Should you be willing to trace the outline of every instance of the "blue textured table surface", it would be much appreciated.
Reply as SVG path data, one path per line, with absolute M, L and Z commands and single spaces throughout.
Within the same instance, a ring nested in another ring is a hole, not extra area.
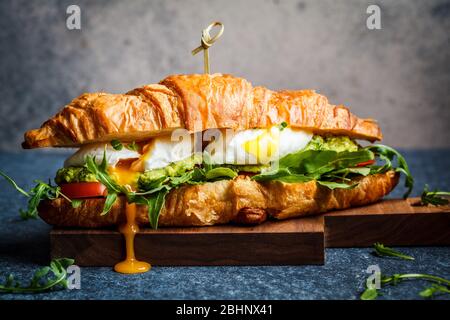
M 68 290 L 32 295 L 22 295 L 0 294 L 0 299 L 260 299 L 358 299 L 367 275 L 365 271 L 369 265 L 379 265 L 383 273 L 429 273 L 450 278 L 450 247 L 408 247 L 401 250 L 415 257 L 415 262 L 374 257 L 370 248 L 326 249 L 326 264 L 322 266 L 229 267 L 154 267 L 149 273 L 136 275 L 123 275 L 113 272 L 111 268 L 81 268 L 81 290 Z M 13 273 L 20 279 L 28 280 L 35 269 L 49 263 L 49 235 L 50 227 L 40 220 L 22 221 L 18 213 L 19 209 L 25 206 L 26 200 L 4 181 L 0 180 L 0 210 L 2 218 L 0 226 L 0 278 Z M 16 154 L 8 153 L 0 153 L 0 169 L 13 177 L 22 186 L 30 188 L 34 179 L 46 180 L 54 175 L 66 156 L 62 154 L 52 154 L 41 151 L 28 151 Z M 416 186 L 413 195 L 419 195 L 425 183 L 429 184 L 431 188 L 450 189 L 450 150 L 435 150 L 431 151 L 405 151 L 404 153 L 416 180 Z M 422 281 L 411 281 L 397 286 L 384 289 L 382 299 L 417 299 L 418 293 L 428 284 Z M 403 189 L 401 184 L 389 197 L 401 197 Z

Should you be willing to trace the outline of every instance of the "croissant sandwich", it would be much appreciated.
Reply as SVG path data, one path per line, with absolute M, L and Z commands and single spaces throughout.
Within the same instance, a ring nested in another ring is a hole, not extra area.
M 36 208 L 36 212 L 50 225 L 93 228 L 120 225 L 127 221 L 126 208 L 133 203 L 135 224 L 156 228 L 164 226 L 202 226 L 227 223 L 258 224 L 268 219 L 285 219 L 373 203 L 389 193 L 398 183 L 400 172 L 406 175 L 407 195 L 412 187 L 412 179 L 405 161 L 397 151 L 384 145 L 370 144 L 364 148 L 358 143 L 359 139 L 374 142 L 382 139 L 381 129 L 374 120 L 358 118 L 344 106 L 330 104 L 326 97 L 311 90 L 272 91 L 262 87 L 254 87 L 247 80 L 229 75 L 215 74 L 171 75 L 158 84 L 146 85 L 123 94 L 87 93 L 76 98 L 38 128 L 25 133 L 23 148 L 64 147 L 79 148 L 56 173 L 54 186 L 48 185 L 46 195 Z

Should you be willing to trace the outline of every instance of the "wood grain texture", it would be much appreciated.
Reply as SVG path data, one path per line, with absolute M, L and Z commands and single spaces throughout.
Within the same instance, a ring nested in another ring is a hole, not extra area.
M 418 206 L 419 199 L 415 198 L 404 200 L 386 200 L 372 205 L 329 213 L 324 215 L 325 247 L 367 247 L 376 242 L 381 242 L 386 245 L 450 245 L 450 206 L 437 207 L 431 206 Z
M 322 217 L 309 217 L 301 220 L 293 220 L 277 222 L 270 222 L 252 227 L 246 227 L 229 225 L 206 227 L 178 228 L 162 228 L 158 230 L 144 229 L 136 236 L 135 245 L 137 258 L 149 262 L 153 265 L 165 266 L 178 265 L 192 266 L 199 265 L 281 265 L 324 264 L 323 240 L 324 242 Z M 114 230 L 86 230 L 54 229 L 51 233 L 51 258 L 64 257 L 73 257 L 79 266 L 112 266 L 124 257 L 124 244 L 121 234 Z
M 138 258 L 159 266 L 230 265 L 287 265 L 324 264 L 324 247 L 357 247 L 372 246 L 374 242 L 381 242 L 387 245 L 450 245 L 450 207 L 422 207 L 413 205 L 418 199 L 405 200 L 385 200 L 372 205 L 333 212 L 318 216 L 280 221 L 270 221 L 258 226 L 250 227 L 231 225 L 204 227 L 176 228 L 162 228 L 158 230 L 142 229 L 136 238 L 136 254 Z M 121 235 L 113 229 L 53 229 L 51 233 L 51 257 L 73 257 L 79 266 L 112 266 L 124 257 L 124 243 Z

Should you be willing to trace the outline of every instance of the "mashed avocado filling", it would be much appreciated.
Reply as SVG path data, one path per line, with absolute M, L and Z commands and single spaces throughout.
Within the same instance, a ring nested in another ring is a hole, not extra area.
M 77 167 L 71 166 L 73 167 L 61 168 L 56 172 L 55 182 L 59 185 L 67 183 L 84 182 L 96 182 L 97 180 L 95 174 L 91 173 L 86 167 Z
M 346 151 L 353 152 L 358 151 L 359 147 L 357 143 L 349 137 L 345 136 L 327 136 L 323 137 L 315 134 L 309 143 L 305 148 L 304 151 L 308 150 L 327 151 L 331 151 L 342 152 Z
M 193 170 L 194 168 L 202 163 L 202 154 L 195 154 L 195 155 L 180 161 L 172 163 L 164 168 L 150 170 L 146 171 L 139 176 L 138 182 L 138 186 L 139 190 L 150 190 L 157 184 L 161 181 L 163 181 L 169 177 L 180 177 L 189 171 Z

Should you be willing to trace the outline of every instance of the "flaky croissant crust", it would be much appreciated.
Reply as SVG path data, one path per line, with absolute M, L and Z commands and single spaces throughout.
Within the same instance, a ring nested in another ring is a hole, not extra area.
M 272 91 L 263 87 L 254 87 L 247 80 L 229 75 L 215 74 L 193 74 L 191 75 L 171 75 L 157 84 L 153 84 L 134 89 L 125 94 L 85 93 L 75 99 L 54 116 L 48 120 L 38 129 L 26 131 L 22 147 L 27 148 L 52 147 L 76 147 L 89 143 L 109 141 L 116 139 L 127 141 L 138 141 L 161 135 L 165 135 L 178 128 L 185 128 L 192 132 L 196 132 L 215 128 L 231 128 L 237 130 L 256 128 L 265 128 L 285 122 L 291 126 L 310 130 L 316 133 L 323 133 L 345 135 L 358 139 L 365 139 L 370 141 L 381 140 L 382 136 L 380 128 L 374 120 L 358 118 L 342 105 L 331 105 L 326 97 L 310 90 L 286 91 Z

